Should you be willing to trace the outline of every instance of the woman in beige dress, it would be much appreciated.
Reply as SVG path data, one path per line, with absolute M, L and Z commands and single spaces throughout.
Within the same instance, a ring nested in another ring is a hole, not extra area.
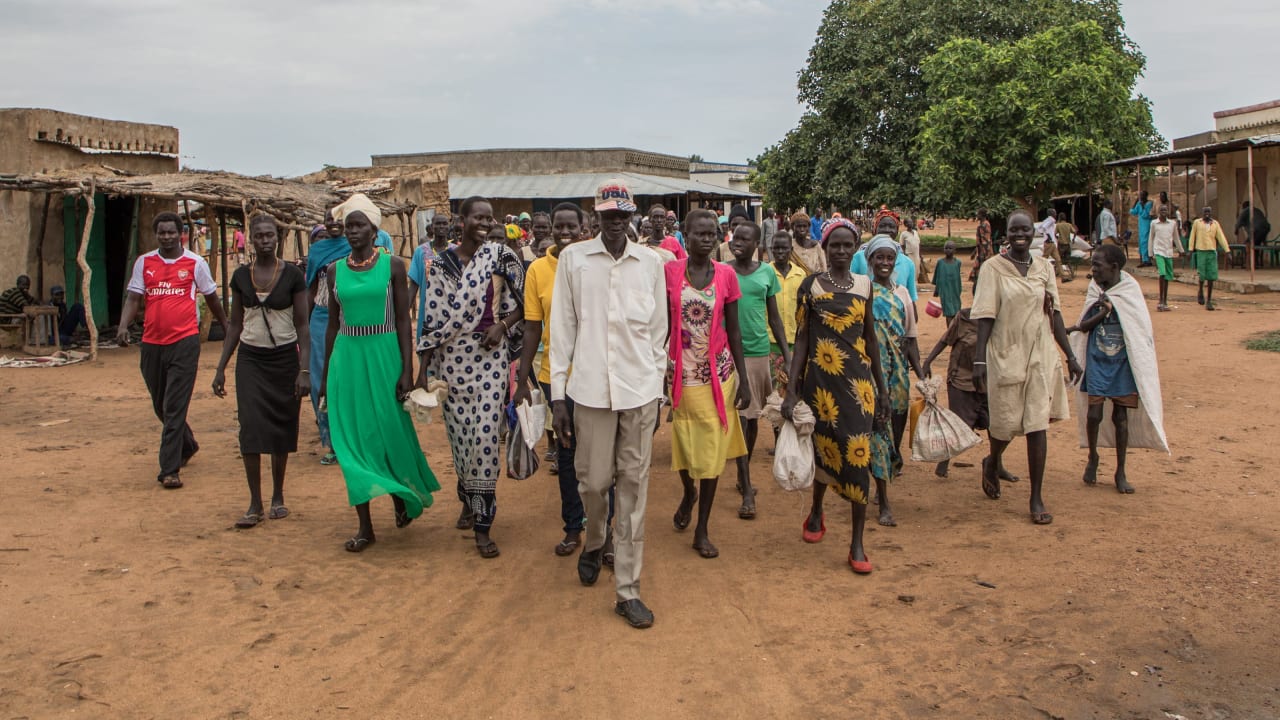
M 1029 213 L 1019 209 L 1008 217 L 1008 251 L 990 258 L 980 269 L 971 317 L 978 323 L 973 379 L 978 390 L 989 394 L 991 455 L 983 460 L 982 489 L 992 500 L 1000 497 L 1000 481 L 996 471 L 1002 467 L 1002 456 L 1014 436 L 1026 435 L 1031 488 L 1030 512 L 1033 523 L 1046 525 L 1052 522 L 1052 515 L 1046 512 L 1041 495 L 1047 451 L 1046 432 L 1051 421 L 1069 417 L 1068 396 L 1061 369 L 1061 362 L 1054 344 L 1066 354 L 1072 384 L 1078 381 L 1083 373 L 1068 344 L 1052 267 L 1044 258 L 1030 255 L 1034 223 Z

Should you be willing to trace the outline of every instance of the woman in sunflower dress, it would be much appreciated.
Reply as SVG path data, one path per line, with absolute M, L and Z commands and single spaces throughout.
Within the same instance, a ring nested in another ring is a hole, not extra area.
M 803 399 L 812 409 L 817 420 L 813 434 L 816 474 L 811 511 L 803 526 L 803 540 L 817 544 L 826 532 L 823 500 L 828 486 L 852 504 L 852 538 L 848 560 L 853 571 L 863 575 L 873 570 L 862 544 L 872 466 L 872 433 L 878 428 L 887 428 L 888 417 L 887 392 L 881 370 L 879 350 L 871 312 L 871 280 L 865 276 L 853 275 L 849 270 L 856 243 L 855 229 L 848 221 L 838 219 L 827 224 L 821 237 L 830 270 L 805 278 L 798 291 L 796 342 L 782 415 L 789 419 L 798 400 Z
M 872 312 L 881 366 L 887 389 L 890 423 L 873 434 L 872 473 L 876 483 L 880 526 L 897 526 L 890 508 L 887 486 L 892 477 L 901 471 L 903 462 L 900 450 L 901 441 L 907 424 L 910 401 L 910 369 L 921 377 L 914 306 L 907 288 L 894 282 L 895 266 L 899 249 L 897 243 L 888 235 L 876 235 L 867 245 L 865 251 L 872 278 Z

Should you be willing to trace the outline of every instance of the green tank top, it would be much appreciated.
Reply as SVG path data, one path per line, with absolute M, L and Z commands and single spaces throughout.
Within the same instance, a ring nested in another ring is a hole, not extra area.
M 390 289 L 392 258 L 377 250 L 378 259 L 370 270 L 358 272 L 351 269 L 345 260 L 340 260 L 336 263 L 335 280 L 335 290 L 341 309 L 339 333 L 347 335 L 362 336 L 394 332 L 394 314 Z

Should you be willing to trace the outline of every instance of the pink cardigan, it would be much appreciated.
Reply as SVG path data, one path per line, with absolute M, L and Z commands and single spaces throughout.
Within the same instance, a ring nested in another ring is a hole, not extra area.
M 667 250 L 673 254 L 677 260 L 685 260 L 688 256 L 684 248 L 680 245 L 679 240 L 673 236 L 667 235 L 661 243 L 660 247 Z
M 724 321 L 724 308 L 727 303 L 737 301 L 741 296 L 737 275 L 729 265 L 712 261 L 714 272 L 712 283 L 715 287 L 715 303 L 711 319 L 710 354 L 711 385 L 719 417 L 724 428 L 728 427 L 726 409 L 715 358 L 728 346 L 728 337 Z M 669 332 L 668 353 L 674 369 L 674 373 L 671 391 L 673 408 L 679 406 L 682 390 L 682 308 L 681 297 L 688 261 L 683 259 L 667 263 L 664 267 L 669 309 Z

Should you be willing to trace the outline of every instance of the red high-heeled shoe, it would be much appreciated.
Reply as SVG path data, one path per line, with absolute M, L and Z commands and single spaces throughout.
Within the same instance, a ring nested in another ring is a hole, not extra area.
M 869 556 L 864 555 L 865 559 L 862 561 L 854 561 L 852 552 L 851 550 L 848 559 L 851 569 L 858 574 L 870 574 L 874 568 L 869 560 Z
M 808 526 L 808 519 L 807 517 L 802 526 L 802 538 L 804 542 L 813 544 L 820 542 L 823 538 L 826 532 L 825 521 L 825 512 L 820 517 L 820 530 L 816 532 L 809 531 Z

